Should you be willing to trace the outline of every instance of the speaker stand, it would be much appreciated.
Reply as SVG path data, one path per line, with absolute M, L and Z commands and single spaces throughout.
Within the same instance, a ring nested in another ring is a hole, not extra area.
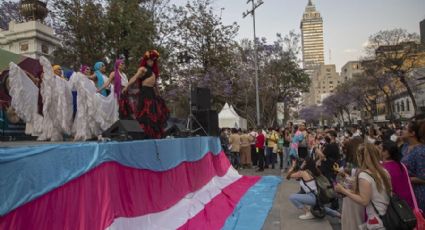
M 193 133 L 196 133 L 197 131 L 202 130 L 205 135 L 208 136 L 208 134 L 204 128 L 196 118 L 193 114 L 192 112 L 188 115 L 187 122 L 186 130 L 188 130 L 192 136 Z M 196 129 L 194 130 L 193 130 L 193 122 L 197 122 L 195 123 L 200 127 Z
M 189 131 L 190 135 L 197 132 L 198 130 L 202 130 L 205 135 L 208 136 L 208 134 L 204 128 L 196 118 L 193 114 L 192 109 L 192 83 L 190 80 L 189 87 L 189 114 L 187 120 L 186 130 Z M 198 126 L 200 127 L 195 130 L 193 130 L 193 121 L 195 121 Z

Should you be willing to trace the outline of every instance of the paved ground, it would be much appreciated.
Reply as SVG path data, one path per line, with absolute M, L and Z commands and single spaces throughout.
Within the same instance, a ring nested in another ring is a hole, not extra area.
M 316 219 L 312 220 L 301 220 L 297 217 L 303 213 L 296 208 L 289 202 L 288 198 L 290 194 L 295 193 L 299 191 L 299 186 L 298 182 L 294 181 L 288 181 L 284 179 L 280 186 L 277 192 L 273 206 L 267 218 L 263 227 L 263 230 L 298 230 L 296 229 L 305 230 L 326 230 L 339 229 L 339 225 L 337 221 L 329 218 L 324 219 L 320 220 Z M 262 175 L 260 176 L 269 175 L 282 176 L 282 175 L 279 169 L 267 169 L 263 172 L 259 173 L 252 169 L 243 169 L 238 172 L 244 175 Z

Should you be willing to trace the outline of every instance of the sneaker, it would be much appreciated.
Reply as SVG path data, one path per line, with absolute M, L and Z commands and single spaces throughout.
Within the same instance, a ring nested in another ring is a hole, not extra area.
M 314 219 L 315 218 L 310 211 L 306 213 L 307 214 L 301 215 L 299 217 L 299 219 L 306 220 Z

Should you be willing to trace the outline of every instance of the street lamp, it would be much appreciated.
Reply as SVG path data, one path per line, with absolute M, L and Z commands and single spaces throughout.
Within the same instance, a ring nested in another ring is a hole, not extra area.
M 262 0 L 258 0 L 257 4 L 254 0 L 247 0 L 247 5 L 250 1 L 252 4 L 252 9 L 247 11 L 243 13 L 243 18 L 244 18 L 249 15 L 252 15 L 253 20 L 253 24 L 254 44 L 254 53 L 255 77 L 256 97 L 256 110 L 257 126 L 260 126 L 260 119 L 261 121 L 260 112 L 259 97 L 258 78 L 258 64 L 257 51 L 256 36 L 255 17 L 255 10 L 264 3 L 263 2 Z

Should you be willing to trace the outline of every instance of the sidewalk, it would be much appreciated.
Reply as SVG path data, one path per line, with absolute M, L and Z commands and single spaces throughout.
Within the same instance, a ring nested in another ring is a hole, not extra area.
M 288 198 L 290 194 L 295 193 L 299 191 L 299 186 L 298 182 L 294 181 L 288 181 L 284 178 L 275 197 L 275 200 L 273 206 L 267 218 L 263 227 L 264 230 L 298 230 L 296 229 L 305 230 L 332 230 L 331 225 L 326 218 L 321 220 L 316 219 L 312 220 L 301 220 L 297 217 L 303 213 L 296 208 L 289 202 Z M 243 175 L 258 175 L 262 176 L 269 175 L 281 176 L 281 173 L 279 169 L 267 169 L 263 172 L 257 172 L 253 169 L 243 169 L 238 172 Z

